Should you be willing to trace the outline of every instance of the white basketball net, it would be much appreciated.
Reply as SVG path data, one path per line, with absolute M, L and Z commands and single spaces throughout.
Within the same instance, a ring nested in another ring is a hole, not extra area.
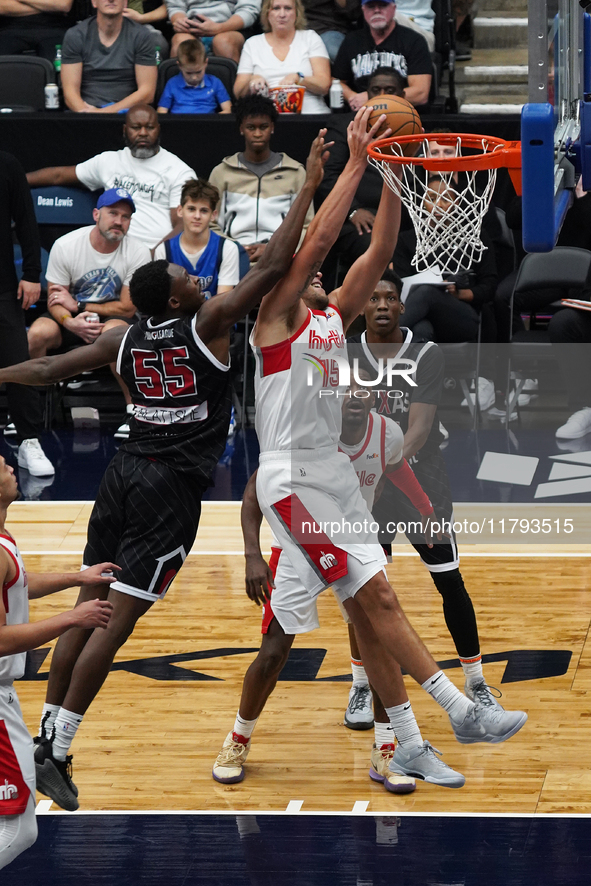
M 376 166 L 387 183 L 399 196 L 409 213 L 416 233 L 417 245 L 412 263 L 419 273 L 438 266 L 442 273 L 456 274 L 468 270 L 479 261 L 487 248 L 481 241 L 482 220 L 489 206 L 496 182 L 496 169 L 459 172 L 459 182 L 454 180 L 455 172 L 426 171 L 417 156 L 412 164 L 402 164 L 402 177 L 398 178 L 394 165 L 386 159 L 380 160 L 370 157 L 370 162 Z M 430 157 L 429 138 L 423 138 L 423 157 Z M 390 152 L 402 157 L 402 146 L 395 143 L 390 147 Z M 482 152 L 495 148 L 482 138 Z M 456 156 L 461 156 L 461 138 L 457 138 Z

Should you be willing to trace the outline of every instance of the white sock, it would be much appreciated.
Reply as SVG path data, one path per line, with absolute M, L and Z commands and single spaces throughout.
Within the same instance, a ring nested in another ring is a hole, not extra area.
M 375 721 L 374 724 L 374 734 L 376 747 L 380 748 L 388 744 L 394 744 L 395 737 L 393 728 L 390 722 L 386 723 L 382 723 Z
M 69 749 L 78 729 L 82 722 L 83 715 L 60 708 L 54 723 L 55 731 L 55 736 L 53 741 L 52 750 L 54 758 L 61 761 L 65 761 Z
M 356 660 L 351 657 L 351 668 L 353 679 L 353 685 L 368 685 L 368 678 L 364 667 L 361 660 Z
M 238 735 L 246 739 L 250 739 L 256 725 L 258 718 L 251 720 L 247 720 L 241 717 L 239 713 L 237 713 L 235 723 L 233 729 L 233 733 Z
M 473 686 L 478 683 L 484 681 L 482 666 L 482 660 L 481 654 L 464 658 L 460 658 L 461 665 L 468 685 Z
M 402 746 L 407 745 L 415 746 L 423 744 L 423 740 L 410 703 L 408 700 L 405 704 L 385 708 L 389 718 L 397 740 Z
M 60 709 L 60 705 L 53 705 L 45 703 L 43 707 L 38 734 L 39 738 L 51 739 L 53 728 L 57 714 Z
M 422 688 L 426 690 L 449 715 L 457 722 L 462 722 L 474 704 L 459 691 L 451 682 L 441 670 L 434 674 L 426 681 L 422 684 Z

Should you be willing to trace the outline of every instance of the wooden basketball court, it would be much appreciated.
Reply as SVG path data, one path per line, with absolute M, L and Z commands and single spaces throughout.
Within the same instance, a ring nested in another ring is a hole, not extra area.
M 164 602 L 154 605 L 116 659 L 115 668 L 89 711 L 74 744 L 74 779 L 80 791 L 81 810 L 133 810 L 282 811 L 289 810 L 343 812 L 591 813 L 591 770 L 585 750 L 591 742 L 590 548 L 527 546 L 465 546 L 461 569 L 476 608 L 483 654 L 497 659 L 484 665 L 487 682 L 502 689 L 504 706 L 527 710 L 530 721 L 506 744 L 462 746 L 455 741 L 445 713 L 407 677 L 409 693 L 424 737 L 443 752 L 446 762 L 466 775 L 466 787 L 455 791 L 418 782 L 416 793 L 403 797 L 391 795 L 367 777 L 373 732 L 353 732 L 343 726 L 350 674 L 347 634 L 331 592 L 322 595 L 319 602 L 321 629 L 295 641 L 289 680 L 281 679 L 257 726 L 243 784 L 223 787 L 212 780 L 211 767 L 236 714 L 242 678 L 260 643 L 260 612 L 244 595 L 238 504 L 206 503 L 197 543 Z M 65 571 L 79 568 L 90 503 L 14 503 L 7 528 L 15 535 L 29 571 Z M 440 599 L 428 574 L 410 547 L 399 546 L 387 572 L 413 625 L 456 685 L 464 683 L 453 645 L 445 626 Z M 27 726 L 36 734 L 51 653 L 40 664 L 36 677 L 17 684 Z M 31 603 L 32 620 L 45 617 L 75 602 L 75 590 Z

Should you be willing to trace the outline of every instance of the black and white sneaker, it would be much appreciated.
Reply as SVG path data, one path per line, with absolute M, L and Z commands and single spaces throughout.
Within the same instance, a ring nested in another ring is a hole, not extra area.
M 53 755 L 51 742 L 45 739 L 39 739 L 35 749 L 35 763 L 37 786 L 39 792 L 49 797 L 58 805 L 66 811 L 75 811 L 79 808 L 78 795 L 78 790 L 72 779 L 72 755 L 68 755 L 65 761 L 56 760 Z

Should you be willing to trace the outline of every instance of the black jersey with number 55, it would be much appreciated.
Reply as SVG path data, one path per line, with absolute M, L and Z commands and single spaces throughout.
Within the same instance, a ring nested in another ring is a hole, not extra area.
M 121 342 L 116 368 L 129 389 L 134 409 L 130 422 L 130 437 L 120 448 L 125 451 L 169 464 L 181 471 L 189 473 L 200 482 L 208 481 L 225 447 L 231 407 L 229 368 L 216 359 L 196 333 L 196 316 L 169 320 L 158 324 L 151 319 L 143 319 L 131 326 Z

